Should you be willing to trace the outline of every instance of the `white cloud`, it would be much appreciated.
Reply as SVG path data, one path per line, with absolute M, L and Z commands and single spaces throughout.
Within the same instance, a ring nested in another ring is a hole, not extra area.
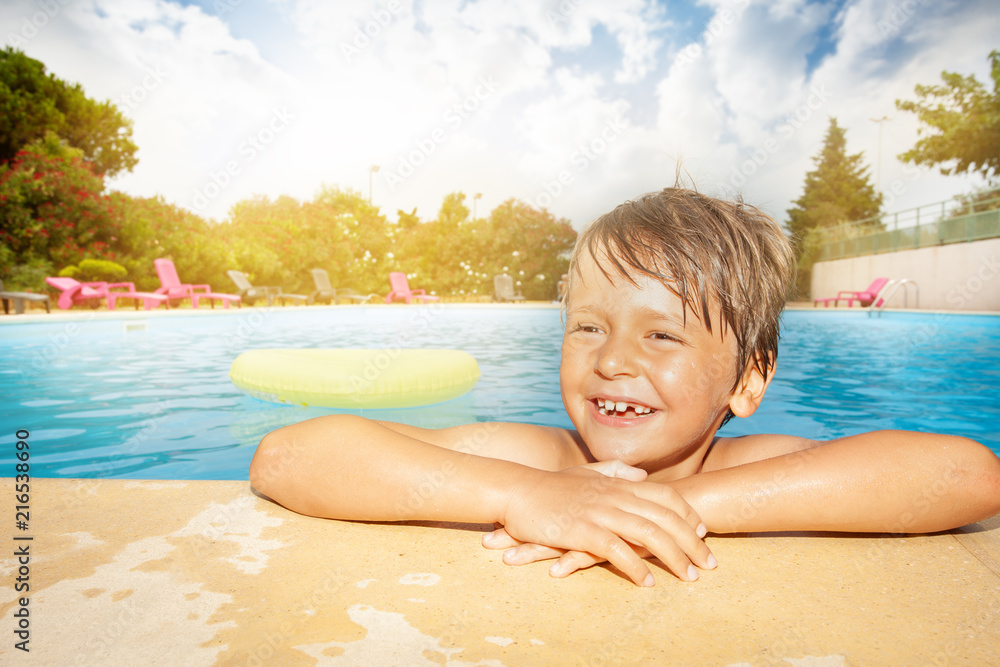
M 543 204 L 554 189 L 550 210 L 581 225 L 625 198 L 672 183 L 678 157 L 701 189 L 722 194 L 738 189 L 779 217 L 796 197 L 832 114 L 848 129 L 849 151 L 863 151 L 874 168 L 878 129 L 869 117 L 893 116 L 883 127 L 882 178 L 886 186 L 900 180 L 905 186 L 896 203 L 913 205 L 968 189 L 973 182 L 905 169 L 893 158 L 916 141 L 916 120 L 894 110 L 894 99 L 911 97 L 915 83 L 935 83 L 943 69 L 986 76 L 986 58 L 1000 26 L 989 2 L 900 4 L 885 0 L 853 0 L 834 16 L 829 3 L 712 1 L 713 19 L 695 43 L 652 2 L 425 0 L 275 1 L 269 10 L 284 12 L 293 40 L 279 66 L 260 54 L 280 49 L 275 32 L 230 21 L 256 9 L 247 2 L 220 18 L 164 0 L 96 0 L 68 4 L 21 47 L 63 79 L 80 82 L 91 97 L 113 99 L 134 119 L 140 164 L 111 185 L 138 195 L 158 194 L 190 208 L 199 192 L 206 201 L 201 213 L 221 220 L 234 202 L 257 193 L 311 198 L 323 183 L 368 192 L 369 164 L 382 166 L 373 183 L 374 200 L 391 219 L 400 208 L 431 218 L 448 192 L 484 193 L 477 210 L 482 216 L 509 196 Z M 24 0 L 0 5 L 0 22 L 15 29 L 37 11 L 37 4 Z M 833 46 L 815 70 L 806 65 L 821 28 L 832 23 Z M 600 25 L 617 45 L 596 54 L 593 36 Z M 415 169 L 401 182 L 389 182 L 407 162 Z

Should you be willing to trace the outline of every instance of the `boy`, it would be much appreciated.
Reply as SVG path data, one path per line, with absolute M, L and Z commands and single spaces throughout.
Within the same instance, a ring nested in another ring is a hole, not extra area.
M 780 315 L 792 277 L 794 257 L 781 228 L 754 207 L 720 201 L 689 190 L 670 188 L 622 204 L 582 232 L 571 260 L 560 373 L 562 399 L 576 430 L 508 423 L 476 424 L 433 430 L 342 415 L 324 416 L 277 430 L 262 439 L 249 470 L 253 487 L 294 511 L 321 517 L 375 521 L 434 520 L 503 525 L 483 539 L 488 548 L 509 548 L 504 560 L 514 565 L 558 556 L 549 573 L 558 577 L 607 559 L 639 586 L 655 583 L 644 558 L 653 555 L 684 581 L 717 564 L 702 538 L 708 533 L 802 530 L 922 532 L 945 530 L 986 518 L 1000 511 L 1000 460 L 986 448 L 965 438 L 894 431 L 875 432 L 822 443 L 786 435 L 716 437 L 716 430 L 732 416 L 747 417 L 758 408 L 775 370 Z M 926 502 L 926 490 L 934 487 L 934 502 Z

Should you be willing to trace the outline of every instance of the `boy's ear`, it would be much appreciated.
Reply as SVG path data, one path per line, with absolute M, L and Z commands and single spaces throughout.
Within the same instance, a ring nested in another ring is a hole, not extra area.
M 767 365 L 768 371 L 766 380 L 753 362 L 749 364 L 730 400 L 730 409 L 734 415 L 743 418 L 749 417 L 757 410 L 774 375 L 776 362 L 770 354 Z

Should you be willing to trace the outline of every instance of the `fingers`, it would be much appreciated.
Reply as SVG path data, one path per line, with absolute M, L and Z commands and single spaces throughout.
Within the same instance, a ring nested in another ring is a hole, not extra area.
M 500 527 L 493 531 L 484 535 L 482 539 L 483 546 L 490 549 L 509 549 L 523 543 L 511 537 L 504 528 Z
M 568 551 L 561 556 L 549 569 L 549 574 L 554 577 L 559 578 L 565 577 L 579 570 L 588 568 L 598 563 L 603 562 L 603 560 L 589 553 L 577 551 Z
M 630 479 L 625 476 L 644 477 L 645 472 L 612 460 L 586 469 L 578 467 L 555 473 L 539 473 L 544 479 L 531 478 L 521 493 L 512 494 L 503 516 L 503 527 L 483 537 L 483 546 L 495 549 L 507 549 L 503 560 L 509 564 L 522 564 L 556 557 L 552 570 L 553 576 L 564 576 L 606 559 L 639 586 L 652 586 L 654 581 L 644 557 L 651 554 L 660 560 L 664 566 L 685 582 L 698 579 L 698 567 L 709 569 L 717 565 L 702 537 L 707 533 L 697 513 L 678 492 L 667 485 Z
M 683 579 L 692 581 L 698 578 L 697 570 L 691 565 L 704 569 L 713 569 L 718 565 L 707 544 L 702 540 L 698 528 L 693 528 L 688 520 L 674 512 L 650 503 L 631 508 L 620 519 L 616 517 L 617 534 L 632 543 L 646 548 L 670 570 Z
M 645 561 L 639 557 L 628 544 L 614 533 L 607 533 L 600 550 L 594 556 L 603 556 L 636 584 L 643 587 L 651 587 L 655 584 L 655 580 Z M 690 581 L 694 581 L 686 571 L 684 576 L 675 571 L 679 578 Z
M 635 485 L 635 491 L 636 496 L 652 502 L 673 512 L 683 518 L 686 523 L 696 530 L 699 537 L 703 537 L 708 532 L 695 509 L 684 499 L 682 495 L 668 485 L 655 483 Z
M 513 538 L 502 527 L 483 536 L 482 543 L 484 547 L 495 550 L 506 549 L 503 555 L 503 561 L 509 565 L 522 565 L 548 559 L 557 558 L 564 554 L 565 550 L 532 543 L 523 543 Z
M 504 564 L 513 565 L 523 565 L 543 560 L 558 558 L 564 554 L 565 550 L 537 544 L 522 544 L 504 552 L 503 557 Z

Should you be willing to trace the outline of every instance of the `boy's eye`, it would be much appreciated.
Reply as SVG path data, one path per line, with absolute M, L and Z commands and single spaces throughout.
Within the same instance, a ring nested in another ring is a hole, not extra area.
M 594 333 L 600 333 L 600 328 L 594 325 L 586 324 L 577 324 L 572 327 L 571 332 Z
M 679 339 L 677 337 L 667 333 L 661 332 L 657 332 L 650 335 L 654 340 L 660 340 L 674 342 L 679 342 Z

